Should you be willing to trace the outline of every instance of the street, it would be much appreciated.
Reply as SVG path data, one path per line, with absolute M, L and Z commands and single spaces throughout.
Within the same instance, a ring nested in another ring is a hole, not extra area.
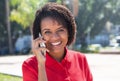
M 120 81 L 120 56 L 119 54 L 86 54 L 87 59 L 90 66 L 90 68 L 92 72 L 94 80 L 95 81 Z M 19 56 L 5 56 L 0 57 L 0 73 L 2 73 L 18 76 L 22 76 L 21 65 L 23 61 L 27 58 L 31 56 L 32 55 L 23 55 Z

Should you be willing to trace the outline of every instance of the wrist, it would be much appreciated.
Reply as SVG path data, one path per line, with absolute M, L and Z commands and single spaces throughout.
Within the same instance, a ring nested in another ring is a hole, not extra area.
M 43 68 L 41 67 L 45 68 L 45 62 L 39 62 L 38 65 L 39 68 Z

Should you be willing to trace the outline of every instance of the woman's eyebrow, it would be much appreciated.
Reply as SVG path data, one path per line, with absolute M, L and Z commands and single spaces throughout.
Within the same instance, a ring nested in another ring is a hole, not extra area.
M 57 29 L 65 29 L 65 27 L 61 26 Z
M 49 29 L 43 29 L 40 31 L 47 31 L 51 29 Z

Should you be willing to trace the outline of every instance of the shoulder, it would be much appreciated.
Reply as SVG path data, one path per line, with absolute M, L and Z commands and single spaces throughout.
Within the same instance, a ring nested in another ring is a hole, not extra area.
M 38 66 L 37 61 L 37 60 L 35 56 L 31 56 L 33 57 L 30 57 L 23 62 L 22 66 L 23 80 L 24 81 L 37 81 L 38 69 L 37 64 Z
M 69 57 L 71 60 L 75 60 L 75 62 L 78 62 L 82 64 L 87 62 L 87 59 L 85 54 L 77 51 L 72 50 L 68 50 Z
M 86 58 L 85 54 L 77 51 L 72 50 L 68 50 L 69 55 L 73 57 L 82 58 Z
M 69 55 L 71 60 L 75 63 L 79 64 L 82 69 L 86 68 L 87 66 L 88 68 L 88 64 L 87 59 L 84 53 L 79 52 L 75 51 L 73 51 L 69 50 Z
M 29 67 L 32 66 L 30 67 L 37 65 L 37 60 L 35 56 L 32 56 L 28 58 L 23 62 L 22 66 L 25 67 Z

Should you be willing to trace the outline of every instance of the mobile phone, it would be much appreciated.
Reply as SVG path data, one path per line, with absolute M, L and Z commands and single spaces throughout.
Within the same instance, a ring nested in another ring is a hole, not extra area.
M 40 43 L 40 47 L 46 48 L 44 47 L 46 47 L 44 42 L 42 42 Z M 44 55 L 46 52 L 46 50 L 42 50 L 41 53 Z M 39 32 L 39 37 L 43 38 L 42 37 L 42 36 Z
M 44 45 L 46 44 L 42 42 L 41 44 L 40 42 L 40 47 L 47 47 Z M 42 37 L 42 36 L 39 32 L 39 37 L 43 38 Z

